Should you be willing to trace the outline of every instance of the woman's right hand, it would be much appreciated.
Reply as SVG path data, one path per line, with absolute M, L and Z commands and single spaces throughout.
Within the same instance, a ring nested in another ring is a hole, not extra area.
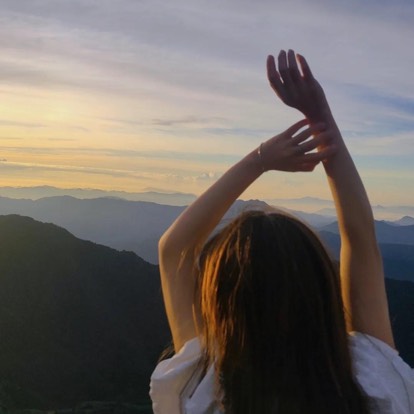
M 330 143 L 331 134 L 325 130 L 326 126 L 324 123 L 316 123 L 299 132 L 302 128 L 308 125 L 309 121 L 305 119 L 296 123 L 286 130 L 278 135 L 261 144 L 258 151 L 260 165 L 263 171 L 274 170 L 294 172 L 299 171 L 312 171 L 318 163 L 328 158 L 335 153 L 336 147 Z M 319 147 L 321 149 L 317 152 L 311 152 Z
M 294 50 L 289 50 L 287 54 L 284 50 L 281 50 L 278 56 L 277 68 L 273 55 L 269 55 L 267 59 L 267 73 L 268 79 L 272 88 L 280 99 L 287 105 L 297 109 L 303 113 L 312 123 L 316 122 L 325 121 L 330 115 L 330 109 L 323 90 L 319 83 L 314 77 L 304 57 L 300 55 L 295 55 Z M 298 61 L 301 69 L 300 71 L 298 65 Z

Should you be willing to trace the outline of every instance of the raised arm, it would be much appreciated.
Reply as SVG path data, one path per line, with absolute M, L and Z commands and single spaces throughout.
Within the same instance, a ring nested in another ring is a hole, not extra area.
M 173 339 L 175 351 L 179 350 L 186 341 L 196 336 L 196 322 L 199 316 L 193 302 L 195 285 L 194 263 L 197 255 L 197 248 L 203 245 L 215 227 L 232 204 L 243 192 L 250 185 L 265 171 L 270 170 L 293 171 L 312 171 L 319 162 L 332 154 L 335 148 L 327 146 L 322 152 L 308 153 L 323 144 L 323 136 L 317 136 L 308 140 L 312 134 L 318 134 L 325 126 L 317 123 L 301 132 L 297 132 L 308 124 L 308 120 L 302 120 L 280 134 L 261 144 L 260 149 L 254 150 L 233 166 L 214 184 L 183 212 L 159 240 L 159 257 L 162 289 L 168 319 Z
M 328 129 L 323 133 L 330 136 L 325 142 L 333 142 L 337 148 L 336 154 L 324 162 L 325 169 L 337 212 L 341 241 L 341 262 L 340 266 L 341 282 L 348 329 L 365 333 L 380 339 L 394 348 L 394 341 L 390 321 L 386 293 L 382 260 L 376 239 L 374 221 L 371 207 L 363 184 L 334 119 L 322 88 L 313 76 L 305 58 L 290 51 L 281 51 L 278 57 L 278 70 L 273 56 L 269 56 L 267 63 L 268 78 L 273 89 L 284 103 L 301 111 L 309 119 L 310 123 L 324 122 Z M 299 60 L 300 71 L 297 62 Z

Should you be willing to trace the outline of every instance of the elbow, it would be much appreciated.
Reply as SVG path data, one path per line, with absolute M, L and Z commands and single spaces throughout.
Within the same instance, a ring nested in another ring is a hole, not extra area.
M 182 255 L 183 249 L 179 240 L 172 236 L 167 230 L 161 237 L 158 242 L 158 255 L 160 263 L 170 263 L 174 262 L 179 261 Z
M 168 256 L 168 251 L 169 253 L 172 249 L 171 245 L 173 244 L 168 236 L 165 232 L 160 238 L 158 242 L 158 250 L 159 260 L 163 259 L 164 257 Z
M 173 267 L 174 260 L 172 259 L 177 258 L 177 254 L 174 254 L 172 250 L 171 244 L 168 238 L 163 236 L 159 239 L 158 244 L 158 260 L 160 268 L 160 270 L 165 268 L 169 268 Z M 161 271 L 161 277 L 165 272 Z

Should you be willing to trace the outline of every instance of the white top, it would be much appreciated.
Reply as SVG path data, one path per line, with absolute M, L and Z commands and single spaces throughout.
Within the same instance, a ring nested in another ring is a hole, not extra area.
M 349 344 L 356 378 L 370 399 L 372 414 L 414 414 L 414 371 L 399 357 L 398 352 L 383 342 L 371 336 L 354 332 L 349 337 Z M 216 405 L 213 393 L 214 377 L 214 366 L 210 368 L 202 380 L 198 384 L 197 369 L 201 356 L 200 343 L 197 337 L 185 343 L 180 351 L 171 358 L 161 361 L 157 366 L 151 377 L 150 390 L 154 414 L 221 414 Z

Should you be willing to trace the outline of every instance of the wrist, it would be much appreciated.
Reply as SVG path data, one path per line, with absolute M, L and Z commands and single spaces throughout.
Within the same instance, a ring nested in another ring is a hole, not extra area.
M 242 161 L 247 169 L 251 172 L 258 177 L 266 171 L 263 158 L 263 142 L 258 147 L 245 156 Z
M 329 124 L 331 124 L 334 119 L 332 113 L 328 104 L 326 104 L 326 106 L 317 109 L 312 113 L 308 115 L 307 116 L 311 123 L 316 123 L 321 122 Z
M 264 163 L 263 150 L 264 143 L 261 143 L 257 149 L 255 151 L 259 170 L 260 168 L 261 173 L 264 173 L 266 170 Z

